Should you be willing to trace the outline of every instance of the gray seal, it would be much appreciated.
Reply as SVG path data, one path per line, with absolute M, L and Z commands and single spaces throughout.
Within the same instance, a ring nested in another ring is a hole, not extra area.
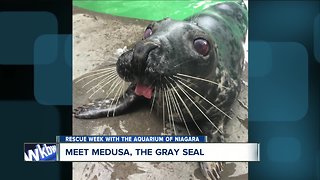
M 134 104 L 142 99 L 150 100 L 151 106 L 161 113 L 162 118 L 168 120 L 174 127 L 175 123 L 184 124 L 190 135 L 190 127 L 199 134 L 208 136 L 208 142 L 224 142 L 223 133 L 223 125 L 229 118 L 228 114 L 232 105 L 240 92 L 241 86 L 240 79 L 244 63 L 244 53 L 243 44 L 246 38 L 247 26 L 247 10 L 242 0 L 241 2 L 227 2 L 215 4 L 197 14 L 187 18 L 183 21 L 178 21 L 167 18 L 160 21 L 154 22 L 147 26 L 141 41 L 136 42 L 133 48 L 124 53 L 119 57 L 114 70 L 122 80 L 131 83 L 128 88 L 115 102 L 113 98 L 101 99 L 75 109 L 74 116 L 81 119 L 93 119 L 103 117 L 120 115 L 128 112 Z M 209 179 L 218 179 L 221 168 L 221 163 L 215 163 L 211 165 L 207 163 L 200 163 L 203 174 Z

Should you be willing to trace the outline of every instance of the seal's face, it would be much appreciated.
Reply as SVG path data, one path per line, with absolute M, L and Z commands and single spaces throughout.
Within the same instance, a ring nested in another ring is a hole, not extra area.
M 162 87 L 171 82 L 171 78 L 179 73 L 187 74 L 191 76 L 206 76 L 211 73 L 216 65 L 217 53 L 215 44 L 210 36 L 195 24 L 183 21 L 175 21 L 168 18 L 151 24 L 146 28 L 143 39 L 135 44 L 134 48 L 126 52 L 119 57 L 117 64 L 117 71 L 120 77 L 125 80 L 136 84 L 136 94 L 145 96 L 145 97 L 150 99 L 154 88 L 157 87 Z

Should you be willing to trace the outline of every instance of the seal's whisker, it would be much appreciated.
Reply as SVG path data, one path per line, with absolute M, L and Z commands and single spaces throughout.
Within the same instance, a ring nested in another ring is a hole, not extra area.
M 225 88 L 230 89 L 228 87 L 221 85 L 218 83 L 210 80 L 197 77 L 189 75 L 178 73 L 177 74 L 178 76 L 174 75 L 175 78 L 179 78 L 179 76 L 183 76 L 184 77 L 190 78 L 202 81 L 214 84 L 222 87 Z
M 187 125 L 184 117 L 178 102 L 176 98 L 173 90 L 169 90 L 169 94 L 171 97 L 173 101 L 172 100 L 175 110 L 175 111 L 178 115 L 180 120 L 181 121 L 183 122 L 189 135 L 191 135 Z
M 87 91 L 86 93 L 87 93 L 93 90 L 94 89 L 96 89 L 99 85 L 104 84 L 104 83 L 106 80 L 110 80 L 111 78 L 111 80 L 116 78 L 116 74 L 111 74 L 111 75 L 106 77 L 103 79 L 98 83 Z M 100 90 L 101 86 L 100 88 L 97 90 Z
M 103 74 L 110 72 L 116 72 L 116 69 L 112 70 L 106 70 L 99 72 L 93 74 L 89 73 L 83 77 L 76 81 L 75 82 L 75 83 L 79 83 L 81 81 L 90 77 L 98 75 Z
M 172 129 L 172 125 L 170 113 L 169 108 L 169 104 L 167 94 L 167 88 L 164 92 L 166 105 L 168 117 L 170 128 L 171 129 Z
M 119 87 L 117 92 L 114 98 L 118 98 L 116 100 L 115 106 L 117 106 L 119 99 L 121 95 L 121 92 L 124 87 L 124 81 L 123 81 L 121 86 Z M 113 118 L 115 116 L 115 112 L 116 108 L 114 108 L 113 114 Z M 112 103 L 111 104 L 112 106 Z
M 179 79 L 188 83 L 197 87 L 200 87 L 196 84 L 191 82 L 190 81 L 189 79 L 185 79 L 181 77 L 174 77 L 175 79 Z
M 108 98 L 111 92 L 110 90 L 112 90 L 112 89 L 116 84 L 116 83 L 120 81 L 120 78 L 119 77 L 116 77 L 112 80 L 112 84 L 111 84 L 106 92 L 107 95 L 106 96 L 104 99 L 105 100 Z
M 114 92 L 115 88 L 118 87 L 121 82 L 121 79 L 119 78 L 113 81 L 115 82 L 111 85 L 107 92 L 108 92 L 108 93 L 105 98 L 105 101 L 109 96 L 110 94 Z M 111 91 L 108 91 L 110 90 L 111 88 Z
M 163 87 L 163 92 L 164 102 L 163 100 L 164 104 L 163 106 L 164 108 L 164 113 L 165 115 L 167 110 L 168 119 L 169 123 L 169 127 L 171 130 L 172 126 L 171 128 L 170 114 L 169 113 L 167 100 L 166 95 L 166 89 L 167 88 Z M 165 120 L 166 122 L 166 119 Z M 166 124 L 165 125 L 166 127 Z
M 126 91 L 128 88 L 127 84 L 126 83 L 126 79 L 124 77 L 123 82 L 124 80 L 124 85 L 127 87 L 123 89 L 122 94 L 122 98 L 125 99 L 125 95 Z
M 201 129 L 195 120 L 192 114 L 192 113 L 182 98 L 176 89 L 170 81 L 166 78 L 166 80 L 167 80 L 169 84 L 175 92 L 179 98 L 181 102 L 187 111 L 190 116 L 192 120 L 193 121 L 200 132 L 203 133 Z
M 111 82 L 117 79 L 117 77 L 115 76 L 111 78 L 110 78 L 108 82 L 105 83 L 92 93 L 89 97 L 90 99 L 92 97 L 103 88 Z M 87 91 L 88 94 L 91 90 L 91 89 L 96 88 L 94 87 Z
M 191 102 L 199 111 L 215 128 L 221 133 L 223 133 L 212 121 L 199 107 L 187 94 L 184 88 L 182 87 L 178 84 L 176 84 L 177 86 L 185 95 Z
M 98 72 L 111 69 L 116 69 L 116 66 L 111 66 L 113 67 L 108 67 L 99 69 L 92 71 L 88 72 L 91 73 Z
M 184 92 L 188 94 L 187 95 L 191 98 L 192 98 L 192 100 L 196 102 L 195 96 L 194 98 L 190 93 L 191 92 L 186 91 Z M 202 108 L 204 110 L 208 110 L 200 103 L 198 103 L 198 106 Z
M 108 93 L 105 99 L 108 98 L 111 93 L 113 93 L 116 88 L 120 85 L 121 81 L 122 80 L 118 79 L 116 80 L 117 84 L 113 86 L 112 90 Z M 113 103 L 115 98 L 112 98 L 112 101 L 110 105 L 111 107 Z M 108 109 L 107 117 L 109 117 L 110 109 Z
M 232 119 L 232 118 L 219 108 L 211 102 L 204 97 L 199 93 L 197 92 L 193 89 L 184 83 L 179 80 L 178 81 L 178 82 L 193 92 L 207 102 L 214 107 L 224 115 L 230 119 Z
M 166 86 L 168 90 L 168 96 L 169 96 L 172 103 L 173 108 L 172 106 L 174 113 L 178 115 L 181 122 L 182 122 L 182 120 L 178 111 L 177 112 L 177 107 L 173 97 L 172 94 L 172 89 L 170 89 L 166 84 Z
M 182 121 L 183 121 L 187 131 L 189 135 L 191 135 L 185 119 L 179 103 L 176 97 L 175 92 L 176 91 L 172 91 L 172 94 L 177 105 L 177 108 L 179 112 L 178 114 L 180 114 L 179 117 L 181 117 Z
M 163 130 L 165 134 L 165 105 L 164 100 L 165 102 L 164 97 L 164 92 L 162 86 L 160 90 L 161 90 L 162 104 L 163 107 L 162 108 L 163 113 L 162 111 L 163 125 Z
M 111 73 L 107 73 L 99 76 L 95 78 L 94 78 L 83 85 L 82 88 L 83 88 L 92 82 L 94 82 L 94 81 L 103 77 L 112 75 L 116 73 L 117 72 L 109 72 Z
M 100 75 L 100 74 L 104 75 L 104 74 L 116 72 L 115 70 L 105 70 L 107 71 L 99 72 L 92 74 L 89 73 L 85 75 L 76 81 L 75 82 L 75 83 L 79 83 L 81 81 L 90 77 Z
M 171 120 L 172 125 L 174 132 L 175 136 L 176 134 L 176 132 L 174 120 L 172 108 L 171 100 L 168 93 L 169 93 L 169 89 L 167 89 L 165 93 L 166 93 L 166 97 L 168 104 L 167 102 L 168 106 L 168 108 L 169 112 L 168 110 L 169 116 L 169 117 Z
M 168 89 L 167 93 L 169 101 L 169 106 L 172 118 L 172 121 L 174 130 L 174 134 L 177 135 L 176 129 L 175 126 L 174 110 L 173 105 L 173 99 L 170 95 L 170 89 Z
M 153 98 L 150 111 L 150 115 L 152 112 L 155 101 L 156 94 L 157 90 L 157 89 L 155 86 L 154 91 Z
M 122 82 L 119 93 L 114 97 L 120 98 L 121 97 L 123 93 L 125 88 L 125 83 L 127 82 L 124 81 L 120 78 L 119 78 Z
M 124 98 L 125 94 L 125 93 L 128 88 L 128 83 L 124 80 L 123 79 L 124 88 L 122 89 L 121 96 L 123 96 Z
M 194 61 L 192 60 L 188 60 L 190 61 L 185 61 L 181 63 L 174 65 L 174 68 L 178 67 L 186 63 Z

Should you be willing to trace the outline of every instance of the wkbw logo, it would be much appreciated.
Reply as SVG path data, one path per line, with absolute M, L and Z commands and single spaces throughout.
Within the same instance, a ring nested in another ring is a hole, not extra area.
M 24 160 L 27 161 L 56 161 L 56 144 L 43 144 L 37 143 L 39 144 L 24 144 Z

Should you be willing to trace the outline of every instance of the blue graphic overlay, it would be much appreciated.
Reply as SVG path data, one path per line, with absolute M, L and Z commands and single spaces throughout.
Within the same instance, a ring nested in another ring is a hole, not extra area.
M 27 161 L 56 161 L 56 155 L 57 151 L 56 144 L 46 144 L 42 143 L 36 144 L 26 143 L 24 146 L 24 160 Z
M 250 62 L 249 65 L 249 79 L 250 83 L 249 88 L 251 98 L 249 98 L 250 110 L 250 121 L 296 121 L 305 116 L 308 108 L 308 55 L 305 47 L 301 44 L 294 42 L 284 42 L 278 43 L 270 42 L 260 43 L 254 42 L 249 44 L 252 51 L 249 55 Z
M 266 42 L 260 41 L 253 41 L 249 42 L 249 47 L 250 51 L 249 56 L 250 54 L 249 61 L 250 59 L 249 67 L 253 67 L 248 69 L 251 71 L 250 72 L 250 77 L 252 77 L 256 78 L 266 76 L 270 73 L 271 73 L 272 65 L 272 49 L 271 44 Z
M 200 143 L 207 142 L 207 137 L 205 136 L 58 136 L 57 138 L 57 142 L 62 143 L 71 143 L 69 142 L 79 143 L 83 142 L 84 143 L 101 142 L 99 143 L 116 142 L 143 142 L 150 143 L 155 142 L 159 143 L 164 142 L 176 142 L 174 143 L 181 142 L 198 142 Z
M 301 144 L 299 140 L 294 138 L 280 137 L 276 138 L 271 138 L 268 144 L 268 155 L 269 159 L 275 162 L 293 162 L 298 161 L 301 156 Z M 283 147 L 281 148 L 278 147 Z
M 0 33 L 0 50 L 1 48 L 0 56 L 0 64 L 16 65 L 27 64 L 33 64 L 32 58 L 28 58 L 33 56 L 33 46 L 36 38 L 44 34 L 56 34 L 58 30 L 57 20 L 54 14 L 47 12 L 0 12 L 0 20 L 1 24 Z
M 72 84 L 71 86 L 72 79 L 71 66 L 72 62 L 72 58 L 71 54 L 72 50 L 72 40 L 71 35 L 43 35 L 38 38 L 35 43 L 34 50 L 34 92 L 35 98 L 38 103 L 45 105 L 71 105 L 72 99 Z
M 72 168 L 70 163 L 61 164 L 57 163 L 34 163 L 31 165 L 23 161 L 23 144 L 26 142 L 50 142 L 54 141 L 54 137 L 59 134 L 71 134 L 71 106 L 40 105 L 35 99 L 34 88 L 34 60 L 35 56 L 34 49 L 36 41 L 41 37 L 47 35 L 71 35 L 72 31 L 72 3 L 69 1 L 61 1 L 53 0 L 37 1 L 33 0 L 27 1 L 4 0 L 0 2 L 0 75 L 1 87 L 0 89 L 1 133 L 7 136 L 3 142 L 10 148 L 1 148 L 1 154 L 5 154 L 3 161 L 12 162 L 13 166 L 4 166 L 1 179 L 71 179 Z M 50 56 L 44 61 L 52 61 L 57 58 L 53 57 L 59 53 L 54 50 L 54 46 L 58 49 L 65 48 L 58 44 L 57 47 L 54 43 L 45 45 L 51 50 L 42 49 Z M 68 93 L 71 101 L 71 88 L 56 93 L 62 93 L 58 96 Z M 59 73 L 71 74 L 71 67 L 66 72 L 60 71 Z M 56 74 L 46 74 L 46 76 L 53 76 Z M 71 54 L 71 47 L 67 49 Z M 68 83 L 71 87 L 71 79 Z
M 64 46 L 64 59 L 66 64 L 71 68 L 72 68 L 72 35 L 68 35 L 64 36 L 64 41 L 65 39 Z
M 314 24 L 314 54 L 318 62 L 320 63 L 320 14 L 318 14 L 315 19 Z
M 47 34 L 45 35 L 38 36 L 36 40 L 35 39 L 34 47 L 33 52 L 34 50 L 34 65 L 49 65 L 53 63 L 58 60 L 58 35 Z
M 258 163 L 249 163 L 249 179 L 320 179 L 319 175 L 318 160 L 320 138 L 319 133 L 320 126 L 319 121 L 319 91 L 319 61 L 314 57 L 319 55 L 320 49 L 318 48 L 319 36 L 319 30 L 318 21 L 320 1 L 249 1 L 249 83 L 249 94 L 249 142 L 259 142 L 261 145 L 261 161 Z

